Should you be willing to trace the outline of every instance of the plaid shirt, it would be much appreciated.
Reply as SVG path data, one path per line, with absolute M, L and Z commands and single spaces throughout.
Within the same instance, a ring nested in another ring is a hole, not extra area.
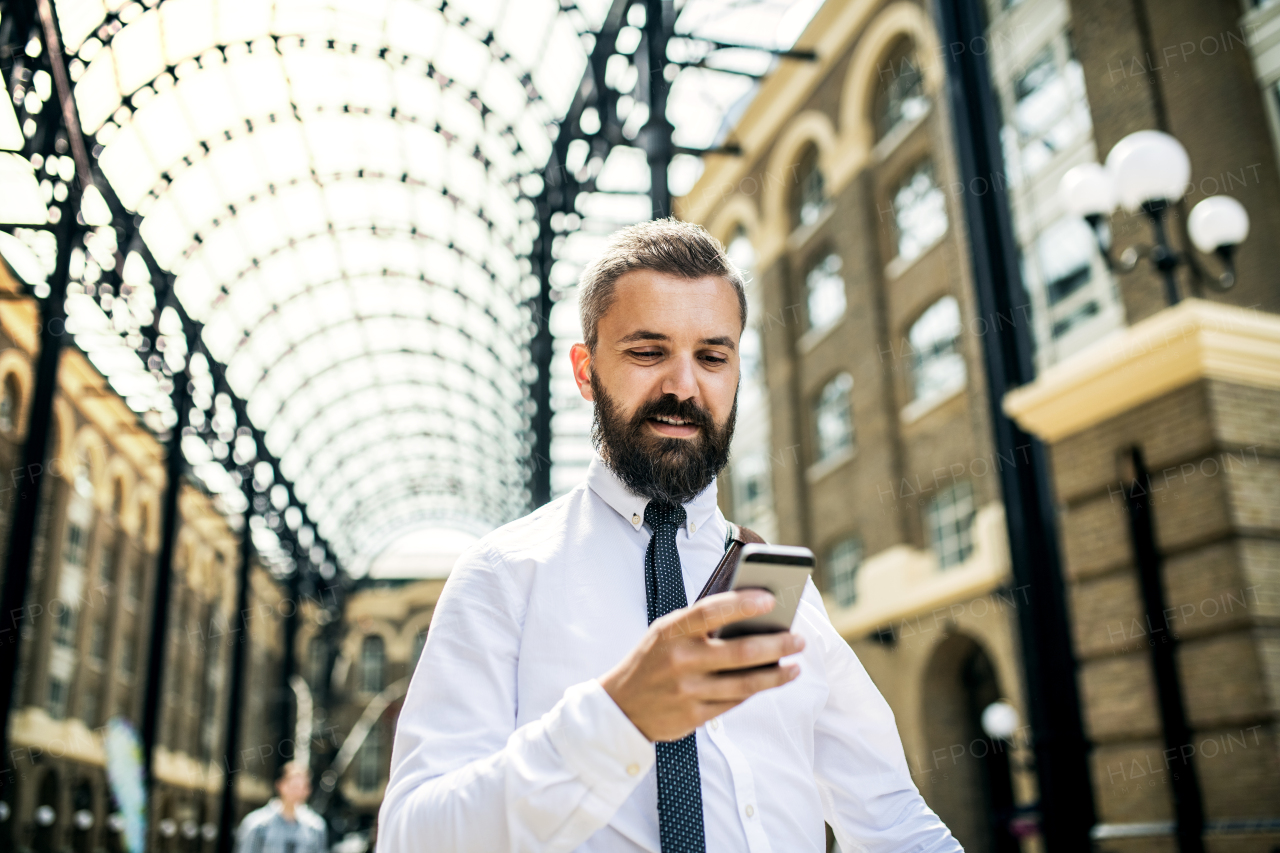
M 302 804 L 295 809 L 295 819 L 291 821 L 284 817 L 280 800 L 272 799 L 267 805 L 247 815 L 237 831 L 235 853 L 323 853 L 327 850 L 325 821 L 318 814 Z

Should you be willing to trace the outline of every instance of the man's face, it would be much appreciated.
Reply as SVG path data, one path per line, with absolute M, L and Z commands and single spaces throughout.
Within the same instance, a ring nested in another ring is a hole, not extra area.
M 292 769 L 283 776 L 277 783 L 277 790 L 283 802 L 295 806 L 304 803 L 311 793 L 311 789 L 308 772 L 301 769 Z
M 740 310 L 736 292 L 728 281 L 718 276 L 692 280 L 649 270 L 635 270 L 617 279 L 612 305 L 598 324 L 598 341 L 594 354 L 580 344 L 573 348 L 574 373 L 583 397 L 596 403 L 594 436 L 606 461 L 632 491 L 651 499 L 682 503 L 699 494 L 726 463 L 734 425 L 739 367 Z

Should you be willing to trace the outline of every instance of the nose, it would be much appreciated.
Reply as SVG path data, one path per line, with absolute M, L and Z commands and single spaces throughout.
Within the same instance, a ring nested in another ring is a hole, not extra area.
M 661 393 L 673 395 L 681 401 L 695 397 L 699 390 L 695 372 L 695 366 L 691 355 L 678 355 L 667 359 L 668 368 L 663 377 Z

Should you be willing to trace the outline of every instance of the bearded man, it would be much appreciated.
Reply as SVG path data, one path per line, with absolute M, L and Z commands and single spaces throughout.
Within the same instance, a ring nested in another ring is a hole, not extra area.
M 689 853 L 728 851 L 824 852 L 826 820 L 844 851 L 960 851 L 959 846 L 913 786 L 891 711 L 846 642 L 832 628 L 816 588 L 808 583 L 791 632 L 723 640 L 712 635 L 720 626 L 774 606 L 765 591 L 726 592 L 697 599 L 737 531 L 717 510 L 715 477 L 727 461 L 735 419 L 740 337 L 747 321 L 743 279 L 715 240 L 698 226 L 664 219 L 625 229 L 582 277 L 579 296 L 584 341 L 572 348 L 573 373 L 583 398 L 594 402 L 596 455 L 582 486 L 482 539 L 458 559 L 436 608 L 431 629 L 400 715 L 377 841 L 380 853 L 538 851 Z

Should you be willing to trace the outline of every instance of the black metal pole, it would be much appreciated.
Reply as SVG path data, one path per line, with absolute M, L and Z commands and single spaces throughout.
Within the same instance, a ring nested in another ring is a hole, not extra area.
M 183 430 L 187 423 L 190 400 L 187 371 L 183 370 L 174 374 L 172 400 L 178 420 L 172 429 L 168 449 L 165 492 L 162 503 L 162 535 L 152 605 L 147 667 L 140 735 L 149 785 L 153 792 L 156 784 L 154 758 L 163 706 L 163 680 L 167 643 L 173 569 L 173 558 L 179 524 L 179 499 L 183 469 L 181 443 Z
M 231 645 L 231 660 L 228 677 L 230 687 L 226 719 L 222 768 L 223 777 L 217 853 L 233 853 L 235 827 L 234 823 L 236 800 L 234 787 L 244 690 L 243 677 L 245 655 L 248 642 L 246 617 L 248 606 L 252 557 L 252 539 L 250 521 L 253 494 L 252 478 L 245 478 L 243 485 L 246 500 L 237 581 L 236 609 L 232 616 L 228 640 Z
M 286 585 L 289 609 L 284 617 L 282 625 L 282 658 L 279 685 L 280 694 L 279 717 L 280 747 L 276 752 L 284 759 L 283 745 L 286 741 L 293 743 L 293 753 L 288 759 L 296 757 L 298 745 L 293 739 L 296 728 L 295 716 L 297 702 L 289 680 L 296 671 L 295 655 L 296 639 L 299 621 L 298 612 L 303 570 L 300 559 Z
M 1155 245 L 1152 251 L 1152 259 L 1161 274 L 1167 303 L 1171 306 L 1176 304 L 1180 301 L 1175 272 L 1182 261 L 1170 245 L 1165 224 L 1165 215 L 1169 205 L 1165 201 L 1143 204 L 1143 210 L 1151 221 L 1155 237 Z
M 49 452 L 49 441 L 66 320 L 65 302 L 76 219 L 82 191 L 77 181 L 72 180 L 57 228 L 57 256 L 53 273 L 48 281 L 50 292 L 41 305 L 39 344 L 33 392 L 28 412 L 21 478 L 14 504 L 0 606 L 0 756 L 9 756 L 9 710 L 13 708 L 24 623 L 27 617 L 25 607 L 33 552 Z M 1 785 L 8 773 L 0 773 Z
M 553 204 L 551 194 L 559 191 L 550 183 L 561 178 L 555 172 L 557 150 L 553 156 L 543 194 L 536 203 L 539 226 L 539 236 L 535 243 L 535 264 L 539 278 L 539 292 L 533 303 L 535 330 L 531 343 L 531 356 L 536 372 L 530 391 L 534 406 L 531 484 L 531 503 L 536 508 L 551 501 L 551 475 L 552 411 L 550 383 L 554 342 L 548 318 L 553 306 L 550 271 L 554 262 L 551 245 L 553 233 L 550 223 Z
M 1151 659 L 1157 691 L 1165 745 L 1165 763 L 1168 768 L 1177 828 L 1176 833 L 1180 853 L 1203 853 L 1204 808 L 1195 764 L 1192 759 L 1192 731 L 1187 719 L 1176 658 L 1176 637 L 1168 620 L 1162 577 L 1162 559 L 1156 545 L 1150 479 L 1141 450 L 1133 447 L 1126 461 L 1131 468 L 1124 491 L 1128 513 L 1131 539 L 1138 571 L 1151 647 Z
M 1095 813 L 1066 604 L 1047 456 L 1040 442 L 1023 432 L 1002 411 L 1004 393 L 1035 378 L 1030 330 L 1025 322 L 1017 322 L 1017 309 L 1026 305 L 1008 202 L 1001 187 L 1005 178 L 998 106 L 986 59 L 986 33 L 981 0 L 937 0 L 936 12 L 947 72 L 947 89 L 961 179 L 966 187 L 986 186 L 986 192 L 965 192 L 963 200 L 978 308 L 988 320 L 989 333 L 981 336 L 996 454 L 1016 461 L 999 467 L 1015 583 L 1027 591 L 1027 605 L 1018 608 L 1029 715 L 1033 733 L 1044 845 L 1048 853 L 1088 850 Z
M 671 0 L 646 0 L 645 38 L 647 46 L 649 118 L 642 134 L 651 176 L 652 218 L 662 218 L 671 215 L 671 202 L 668 181 L 668 173 L 673 151 L 672 144 L 673 127 L 666 117 L 668 86 L 665 76 L 667 65 L 667 45 L 674 13 Z

